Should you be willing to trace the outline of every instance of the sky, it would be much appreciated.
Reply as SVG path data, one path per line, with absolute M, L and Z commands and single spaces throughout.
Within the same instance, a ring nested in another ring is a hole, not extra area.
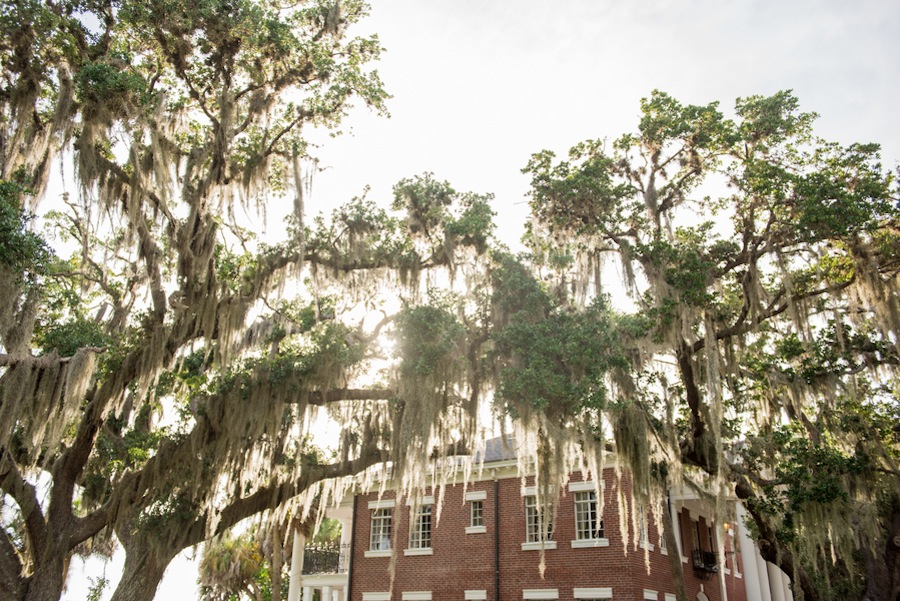
M 323 170 L 314 177 L 308 212 L 327 211 L 372 187 L 367 197 L 387 205 L 394 182 L 429 171 L 459 190 L 495 194 L 499 239 L 512 246 L 520 239 L 527 216 L 528 177 L 521 173 L 531 154 L 547 148 L 561 155 L 584 139 L 617 137 L 637 127 L 640 99 L 658 88 L 684 103 L 703 104 L 719 100 L 724 113 L 730 114 L 736 98 L 793 89 L 802 110 L 819 113 L 816 134 L 841 143 L 874 142 L 882 144 L 884 165 L 895 168 L 900 162 L 900 3 L 883 0 L 543 0 L 372 0 L 372 15 L 357 28 L 358 33 L 377 33 L 386 50 L 377 68 L 392 98 L 388 103 L 389 119 L 364 109 L 356 110 L 344 126 L 353 133 L 336 138 L 320 137 L 317 152 Z M 196 600 L 196 572 L 188 554 L 183 554 L 171 567 L 155 598 Z M 86 575 L 75 559 L 65 601 L 84 601 L 88 577 L 100 575 L 98 563 Z M 121 564 L 121 557 L 106 566 L 108 600 Z

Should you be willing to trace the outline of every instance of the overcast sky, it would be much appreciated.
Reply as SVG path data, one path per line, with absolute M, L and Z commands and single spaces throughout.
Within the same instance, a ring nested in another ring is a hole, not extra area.
M 387 204 L 394 182 L 429 170 L 459 190 L 494 194 L 502 238 L 509 243 L 519 238 L 526 215 L 527 178 L 519 172 L 532 153 L 547 148 L 562 154 L 575 143 L 588 138 L 615 138 L 637 126 L 640 99 L 656 87 L 687 103 L 704 104 L 718 99 L 729 114 L 737 97 L 794 89 L 803 110 L 820 113 L 816 133 L 839 142 L 881 142 L 885 164 L 894 167 L 900 160 L 900 3 L 886 0 L 699 0 L 678 2 L 674 0 L 373 0 L 372 15 L 358 31 L 378 34 L 387 51 L 377 67 L 392 98 L 388 120 L 361 109 L 350 120 L 354 135 L 326 140 L 318 153 L 327 169 L 315 177 L 309 212 L 327 211 L 372 187 L 369 197 Z M 196 572 L 182 557 L 171 569 L 158 593 L 157 599 L 194 599 Z M 85 578 L 76 559 L 66 600 L 83 601 Z M 106 571 L 113 587 L 121 564 L 112 564 Z
M 614 138 L 637 127 L 640 99 L 658 88 L 686 103 L 704 104 L 718 99 L 728 115 L 737 97 L 794 89 L 804 111 L 818 112 L 817 133 L 840 142 L 880 142 L 887 166 L 900 161 L 900 119 L 897 115 L 900 84 L 900 3 L 881 1 L 792 0 L 788 2 L 767 1 L 581 0 L 562 1 L 464 0 L 386 0 L 373 6 L 372 15 L 360 30 L 377 32 L 387 50 L 378 69 L 392 98 L 388 120 L 362 110 L 352 117 L 353 135 L 327 141 L 319 152 L 327 169 L 315 179 L 310 210 L 326 210 L 372 186 L 371 198 L 388 202 L 392 185 L 402 178 L 429 171 L 461 191 L 493 192 L 504 239 L 518 239 L 526 213 L 527 177 L 520 173 L 531 153 L 548 148 L 560 153 L 587 138 Z

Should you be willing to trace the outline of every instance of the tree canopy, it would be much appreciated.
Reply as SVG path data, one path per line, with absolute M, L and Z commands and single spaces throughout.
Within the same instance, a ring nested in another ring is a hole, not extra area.
M 363 2 L 312 0 L 281 6 L 255 0 L 15 1 L 0 16 L 0 291 L 0 517 L 0 597 L 27 601 L 59 599 L 71 554 L 106 552 L 114 536 L 125 549 L 127 563 L 113 599 L 151 599 L 171 557 L 255 515 L 301 521 L 342 496 L 354 477 L 365 482 L 374 466 L 391 461 L 400 494 L 413 495 L 435 482 L 431 465 L 479 440 L 479 405 L 487 399 L 517 433 L 523 471 L 533 459 L 539 480 L 557 487 L 575 467 L 598 474 L 610 452 L 634 483 L 633 525 L 641 504 L 663 522 L 666 490 L 696 486 L 721 518 L 735 497 L 747 507 L 762 555 L 783 568 L 808 600 L 852 595 L 894 599 L 900 587 L 898 460 L 898 188 L 873 144 L 840 145 L 814 136 L 813 121 L 790 92 L 738 100 L 731 119 L 713 104 L 693 107 L 657 91 L 643 101 L 637 129 L 617 139 L 578 143 L 562 161 L 549 151 L 536 153 L 525 168 L 531 183 L 527 252 L 517 257 L 494 243 L 491 195 L 463 193 L 429 173 L 398 181 L 389 207 L 362 196 L 310 220 L 304 207 L 315 156 L 305 137 L 311 127 L 336 128 L 355 102 L 383 113 L 387 95 L 371 65 L 382 50 L 376 37 L 352 37 L 367 8 Z M 36 234 L 34 210 L 53 190 L 49 175 L 62 165 L 62 197 L 45 217 L 55 241 Z M 320 449 L 312 428 L 321 409 L 344 428 L 334 456 Z M 287 223 L 285 236 L 270 241 L 256 224 L 276 215 Z
M 897 559 L 899 405 L 896 396 L 898 353 L 898 191 L 896 178 L 881 166 L 877 144 L 840 145 L 814 136 L 814 115 L 801 112 L 792 93 L 737 99 L 732 120 L 724 116 L 716 102 L 703 106 L 684 105 L 665 93 L 655 92 L 642 102 L 638 130 L 613 140 L 590 140 L 576 145 L 562 161 L 549 151 L 534 154 L 524 171 L 531 176 L 531 198 L 529 306 L 514 307 L 497 349 L 507 365 L 500 379 L 499 398 L 510 410 L 531 415 L 532 430 L 571 440 L 601 456 L 609 443 L 634 476 L 635 494 L 659 509 L 665 489 L 691 483 L 717 494 L 709 501 L 722 517 L 726 499 L 738 498 L 748 509 L 763 557 L 783 568 L 806 599 L 847 598 L 826 587 L 829 577 L 868 586 L 867 598 L 894 599 L 900 580 Z M 549 461 L 561 445 L 542 443 L 548 474 L 565 473 Z M 607 308 L 617 294 L 619 309 Z M 622 279 L 607 281 L 617 269 Z
M 362 1 L 312 1 L 281 5 L 251 0 L 50 2 L 24 0 L 10 3 L 0 19 L 2 79 L 0 137 L 2 246 L 0 319 L 0 482 L 4 503 L 0 550 L 0 597 L 31 600 L 59 598 L 71 554 L 101 552 L 114 534 L 126 551 L 126 566 L 113 599 L 150 599 L 172 556 L 264 511 L 294 514 L 299 519 L 343 494 L 344 480 L 411 447 L 429 454 L 443 415 L 461 402 L 445 381 L 466 372 L 455 357 L 458 333 L 448 321 L 447 341 L 413 368 L 394 371 L 376 366 L 390 355 L 381 342 L 403 304 L 369 320 L 389 292 L 414 312 L 434 271 L 457 275 L 475 268 L 490 239 L 492 213 L 486 197 L 459 193 L 428 174 L 398 183 L 394 208 L 390 212 L 361 197 L 335 209 L 333 215 L 307 222 L 303 205 L 313 158 L 304 135 L 310 127 L 336 128 L 355 102 L 383 113 L 387 95 L 371 65 L 382 50 L 376 37 L 352 37 L 348 32 L 367 12 Z M 30 226 L 33 208 L 53 189 L 49 173 L 60 164 L 66 177 L 61 200 L 45 217 L 62 246 L 52 249 Z M 324 454 L 310 435 L 318 411 L 324 406 L 346 426 L 336 456 Z M 287 232 L 281 241 L 263 240 L 259 227 L 269 211 L 287 217 Z M 412 315 L 398 322 L 411 337 L 430 325 Z M 413 399 L 404 395 L 427 387 L 436 392 Z

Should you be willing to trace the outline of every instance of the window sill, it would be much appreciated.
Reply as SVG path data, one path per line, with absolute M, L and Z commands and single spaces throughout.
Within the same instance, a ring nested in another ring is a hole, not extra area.
M 548 540 L 550 541 L 536 542 L 527 542 L 521 544 L 521 550 L 526 551 L 538 550 L 545 549 L 543 550 L 556 549 L 557 547 L 557 542 L 554 540 Z
M 433 555 L 433 548 L 429 547 L 430 548 L 409 548 L 404 550 L 404 556 L 422 556 Z
M 687 557 L 682 555 L 681 558 L 682 563 L 686 564 L 688 562 L 688 558 Z
M 640 543 L 640 548 L 649 551 L 654 551 L 655 547 L 653 544 L 647 543 Z
M 364 557 L 368 558 L 377 557 L 390 557 L 392 552 L 389 548 L 388 550 L 366 550 L 364 553 Z
M 609 540 L 606 538 L 600 538 L 596 539 L 591 539 L 571 540 L 571 548 L 584 548 L 607 547 L 609 546 Z
M 487 531 L 486 526 L 470 526 L 465 528 L 465 534 L 473 534 L 486 533 Z
M 666 548 L 662 548 L 661 546 L 660 551 L 660 553 L 663 555 L 667 556 L 668 554 L 668 552 Z

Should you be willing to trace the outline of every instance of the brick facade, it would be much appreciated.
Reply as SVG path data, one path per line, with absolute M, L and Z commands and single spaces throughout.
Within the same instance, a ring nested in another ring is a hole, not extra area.
M 540 551 L 522 549 L 526 539 L 526 512 L 521 479 L 510 473 L 497 479 L 471 482 L 465 492 L 483 494 L 483 532 L 466 533 L 470 520 L 470 501 L 466 501 L 462 485 L 447 486 L 438 522 L 435 508 L 431 554 L 413 555 L 408 554 L 411 509 L 404 500 L 397 501 L 392 509 L 392 556 L 369 557 L 372 505 L 383 505 L 394 498 L 390 491 L 380 498 L 374 493 L 356 496 L 356 526 L 353 533 L 351 601 L 368 601 L 382 597 L 370 593 L 390 593 L 390 601 L 417 599 L 424 596 L 409 593 L 431 592 L 431 601 L 461 601 L 467 598 L 489 601 L 521 601 L 524 597 L 567 600 L 599 597 L 599 593 L 609 591 L 613 600 L 673 600 L 675 592 L 668 557 L 661 551 L 655 519 L 647 518 L 649 550 L 633 548 L 637 535 L 631 531 L 626 554 L 615 499 L 617 482 L 611 469 L 605 470 L 605 498 L 603 511 L 605 546 L 574 548 L 575 513 L 573 492 L 563 490 L 552 537 L 557 548 L 544 550 L 546 568 L 542 578 L 539 568 Z M 718 573 L 709 580 L 699 579 L 694 573 L 691 553 L 696 535 L 703 551 L 711 551 L 707 518 L 691 514 L 686 508 L 678 513 L 681 529 L 686 591 L 689 599 L 703 599 L 701 592 L 711 601 L 747 601 L 742 575 L 740 554 L 734 551 L 734 536 L 726 536 L 724 580 L 727 596 L 722 595 Z M 495 566 L 499 566 L 499 599 L 496 594 Z M 495 533 L 499 525 L 499 544 L 495 556 Z M 576 473 L 572 482 L 581 481 Z

